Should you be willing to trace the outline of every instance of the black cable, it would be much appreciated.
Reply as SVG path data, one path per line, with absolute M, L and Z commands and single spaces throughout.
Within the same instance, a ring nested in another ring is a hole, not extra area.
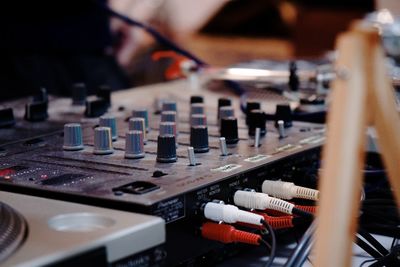
M 139 27 L 148 33 L 160 44 L 194 61 L 199 65 L 203 66 L 207 64 L 206 63 L 188 51 L 178 45 L 164 36 L 151 26 L 139 21 L 135 20 L 117 12 L 112 9 L 106 4 L 100 3 L 97 1 L 95 1 L 100 7 L 110 15 L 114 17 L 118 18 L 123 21 L 130 25 Z
M 274 231 L 268 222 L 264 220 L 261 221 L 263 225 L 268 231 L 270 235 L 271 239 L 271 252 L 268 260 L 264 267 L 269 267 L 271 266 L 276 255 L 276 245 L 277 247 L 276 241 L 276 237 Z M 265 240 L 261 240 L 264 242 L 265 242 Z
M 378 251 L 384 256 L 390 253 L 389 252 L 381 243 L 380 243 L 368 232 L 361 228 L 359 228 L 358 233 L 367 241 Z
M 363 267 L 366 263 L 372 262 L 377 260 L 375 259 L 367 259 L 369 260 L 365 260 L 365 261 L 361 263 L 359 267 Z
M 363 240 L 356 236 L 356 244 L 362 249 L 370 255 L 376 259 L 380 258 L 385 255 L 382 255 L 376 250 Z

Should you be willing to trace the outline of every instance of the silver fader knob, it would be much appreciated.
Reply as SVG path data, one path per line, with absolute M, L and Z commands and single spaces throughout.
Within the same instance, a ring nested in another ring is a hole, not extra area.
M 109 127 L 111 130 L 112 141 L 116 141 L 118 137 L 117 131 L 116 120 L 115 116 L 109 115 L 104 115 L 99 118 L 99 126 L 102 127 Z
M 132 117 L 136 118 L 136 117 L 140 118 L 144 118 L 145 120 L 145 124 L 146 130 L 148 133 L 150 129 L 149 124 L 149 117 L 147 109 L 136 109 L 132 111 Z
M 72 151 L 81 150 L 84 148 L 83 144 L 82 129 L 81 125 L 78 123 L 69 123 L 64 125 L 64 140 L 63 149 L 68 151 Z
M 135 118 L 130 118 L 128 123 L 129 131 L 142 131 L 143 133 L 143 141 L 145 145 L 147 141 L 147 137 L 145 125 L 145 120 L 146 119 L 137 117 Z
M 112 154 L 113 152 L 112 142 L 111 133 L 111 129 L 108 127 L 98 127 L 94 129 L 94 148 L 93 153 L 99 155 Z
M 126 158 L 135 159 L 142 158 L 145 156 L 144 147 L 143 136 L 143 132 L 134 130 L 135 131 L 129 131 L 126 135 L 125 157 Z

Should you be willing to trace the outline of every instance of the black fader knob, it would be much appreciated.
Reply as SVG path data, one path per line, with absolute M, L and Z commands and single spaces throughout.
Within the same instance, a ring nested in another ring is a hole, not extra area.
M 209 151 L 208 132 L 208 128 L 205 126 L 193 126 L 192 128 L 191 126 L 190 137 L 190 146 L 194 148 L 194 152 L 197 153 L 204 153 Z
M 253 110 L 249 113 L 248 118 L 248 123 L 249 121 L 248 129 L 248 133 L 250 136 L 254 136 L 255 134 L 256 128 L 260 128 L 260 135 L 263 136 L 266 134 L 266 114 L 261 110 Z
M 276 106 L 275 119 L 275 126 L 278 127 L 278 121 L 280 121 L 280 120 L 284 121 L 284 127 L 287 128 L 292 126 L 292 112 L 291 108 L 289 104 L 279 104 Z
M 234 117 L 227 117 L 221 119 L 221 126 L 220 131 L 221 137 L 225 137 L 226 143 L 229 144 L 234 144 L 238 143 L 239 140 L 238 135 L 238 126 L 237 119 Z
M 175 136 L 173 135 L 160 135 L 158 136 L 157 145 L 157 159 L 156 157 L 157 162 L 164 163 L 172 163 L 177 161 L 176 146 Z
M 254 110 L 261 109 L 261 105 L 260 102 L 252 101 L 247 101 L 246 106 L 246 125 L 248 125 L 248 115 L 250 112 L 250 111 Z

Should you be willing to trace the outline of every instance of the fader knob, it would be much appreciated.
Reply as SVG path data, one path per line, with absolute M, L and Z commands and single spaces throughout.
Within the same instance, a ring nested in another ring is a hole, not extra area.
M 108 127 L 98 127 L 94 129 L 94 148 L 93 153 L 99 155 L 112 154 L 113 152 L 112 142 L 111 133 L 111 129 Z
M 99 125 L 102 127 L 109 127 L 111 130 L 112 141 L 116 141 L 118 137 L 117 130 L 116 122 L 116 118 L 114 116 L 110 115 L 105 115 L 99 118 Z
M 83 83 L 76 83 L 74 84 L 73 84 L 71 89 L 72 99 L 72 105 L 85 105 L 86 98 L 87 94 L 87 90 L 85 84 Z
M 176 162 L 177 160 L 176 149 L 176 145 L 175 136 L 173 135 L 160 135 L 158 136 L 157 145 L 157 162 L 164 163 L 169 163 Z
M 194 147 L 194 152 L 197 153 L 204 153 L 209 151 L 208 132 L 208 128 L 205 126 L 193 126 L 192 128 L 191 126 L 190 139 L 190 146 Z
M 204 103 L 204 100 L 202 96 L 194 95 L 192 97 L 191 95 L 190 102 L 191 104 L 198 103 Z
M 266 134 L 266 114 L 261 110 L 253 110 L 249 113 L 248 118 L 248 123 L 249 121 L 248 129 L 248 133 L 250 136 L 254 136 L 255 134 L 256 128 L 260 128 L 260 135 L 263 136 Z
M 83 144 L 82 129 L 80 124 L 78 123 L 69 123 L 64 125 L 64 138 L 63 149 L 67 151 L 72 151 L 81 150 L 84 148 Z
M 238 130 L 237 119 L 234 117 L 228 117 L 224 118 L 221 118 L 221 129 L 220 131 L 221 137 L 225 137 L 227 145 L 228 144 L 235 144 L 239 141 L 238 134 Z
M 145 156 L 144 147 L 143 132 L 134 130 L 135 131 L 129 131 L 126 135 L 125 156 L 125 158 L 129 158 L 134 159 L 142 158 Z
M 278 121 L 280 120 L 284 121 L 284 127 L 287 128 L 292 126 L 292 112 L 291 108 L 289 104 L 279 104 L 276 106 L 275 119 L 275 126 L 278 127 Z
M 261 105 L 260 102 L 252 101 L 247 101 L 246 108 L 246 125 L 248 125 L 248 115 L 252 110 L 261 109 Z
M 146 130 L 148 133 L 150 129 L 149 126 L 149 117 L 147 109 L 141 108 L 140 109 L 136 109 L 132 111 L 132 117 L 144 118 L 145 120 L 145 124 Z

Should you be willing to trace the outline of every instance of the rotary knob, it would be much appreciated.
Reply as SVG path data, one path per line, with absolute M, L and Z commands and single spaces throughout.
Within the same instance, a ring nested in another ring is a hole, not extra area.
M 209 151 L 208 132 L 208 128 L 205 126 L 193 126 L 192 128 L 191 126 L 190 139 L 190 146 L 194 148 L 194 152 L 197 153 L 204 153 Z
M 156 157 L 157 162 L 164 163 L 169 163 L 176 162 L 177 160 L 176 149 L 176 145 L 175 136 L 173 135 L 160 135 L 158 136 L 157 145 L 157 159 Z
M 277 106 L 276 104 L 275 121 L 275 126 L 278 127 L 278 121 L 280 121 L 280 120 L 284 121 L 284 127 L 287 128 L 291 127 L 292 125 L 292 112 L 291 108 L 289 104 L 278 104 Z
M 87 90 L 85 84 L 83 83 L 77 83 L 73 84 L 71 89 L 72 99 L 72 105 L 77 105 L 82 106 L 80 105 L 85 105 L 86 98 L 87 94 Z
M 247 101 L 246 108 L 246 125 L 248 125 L 248 116 L 249 114 L 252 110 L 261 109 L 261 105 L 260 102 L 252 101 Z
M 249 121 L 248 129 L 248 133 L 250 136 L 254 136 L 255 134 L 256 128 L 259 128 L 260 130 L 260 135 L 263 136 L 266 134 L 266 114 L 261 110 L 253 110 L 249 113 L 248 118 L 248 123 Z
M 203 114 L 205 113 L 204 109 L 205 110 L 204 104 L 200 103 L 193 103 L 195 104 L 191 104 L 191 108 L 190 113 L 191 115 L 198 114 Z
M 117 131 L 116 120 L 115 116 L 109 115 L 105 115 L 99 118 L 99 125 L 102 127 L 109 127 L 111 130 L 112 141 L 116 141 L 118 137 Z
M 67 151 L 72 151 L 81 150 L 84 148 L 83 144 L 82 129 L 81 125 L 78 123 L 69 123 L 64 125 L 64 140 L 63 149 Z
M 190 120 L 190 124 L 192 127 L 195 126 L 207 126 L 207 119 L 206 115 L 202 114 L 196 114 L 192 115 Z
M 136 159 L 145 157 L 144 146 L 143 132 L 134 130 L 135 131 L 129 131 L 126 135 L 125 154 L 125 158 Z
M 177 113 L 174 111 L 163 111 L 161 114 L 161 122 L 175 122 L 176 124 L 177 120 Z
M 150 129 L 149 126 L 149 117 L 147 109 L 142 108 L 140 109 L 136 109 L 132 111 L 132 117 L 139 118 L 144 118 L 145 122 L 146 133 L 147 131 L 148 133 Z
M 93 153 L 97 155 L 113 154 L 111 131 L 112 130 L 108 127 L 98 127 L 94 129 L 94 148 Z
M 145 125 L 145 120 L 144 118 L 140 118 L 136 117 L 137 118 L 130 118 L 128 123 L 129 131 L 142 131 L 143 133 L 143 141 L 145 145 L 147 141 L 147 135 Z
M 177 103 L 174 101 L 164 101 L 162 104 L 162 111 L 173 111 L 177 112 Z
M 220 131 L 221 137 L 225 137 L 226 143 L 229 144 L 234 144 L 238 143 L 239 140 L 238 135 L 238 128 L 237 119 L 234 117 L 227 117 L 225 118 L 221 118 L 221 129 Z
M 231 106 L 231 100 L 226 98 L 219 98 L 218 101 L 217 119 L 221 118 L 220 117 L 220 111 L 221 107 L 230 106 Z
M 47 119 L 48 117 L 48 110 L 47 112 L 48 106 L 48 102 L 34 102 L 26 104 L 25 109 L 25 114 L 24 119 L 28 121 L 34 122 L 43 121 Z
M 88 117 L 92 118 L 94 117 L 98 117 L 102 115 L 107 112 L 108 108 L 108 104 L 107 104 L 106 100 L 105 100 L 101 98 L 98 98 L 94 99 L 86 100 L 85 105 L 86 107 L 85 112 L 85 116 Z
M 193 95 L 192 97 L 191 95 L 190 102 L 191 104 L 198 103 L 204 103 L 204 99 L 203 96 Z

